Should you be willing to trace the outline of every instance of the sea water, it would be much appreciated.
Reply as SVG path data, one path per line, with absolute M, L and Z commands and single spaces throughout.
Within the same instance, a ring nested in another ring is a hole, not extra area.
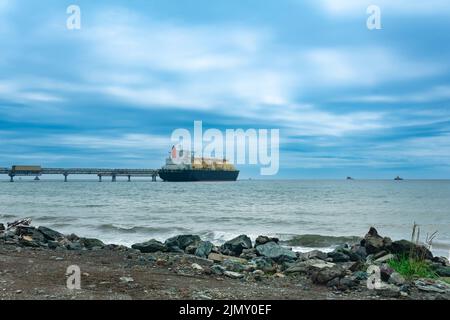
M 4 223 L 20 218 L 29 217 L 33 219 L 33 224 L 46 226 L 64 233 L 74 233 L 80 236 L 99 238 L 105 242 L 128 245 L 152 239 L 163 240 L 178 234 L 198 234 L 203 238 L 219 244 L 241 234 L 247 234 L 254 240 L 257 235 L 275 236 L 287 241 L 298 235 L 310 234 L 328 236 L 363 236 L 371 226 L 376 227 L 381 235 L 397 239 L 410 239 L 414 222 L 420 226 L 421 240 L 425 241 L 427 234 L 438 232 L 433 242 L 433 253 L 448 257 L 450 245 L 450 181 L 405 180 L 401 181 L 363 180 L 339 181 L 313 180 L 256 181 L 177 183 L 153 182 L 146 180 L 107 182 L 100 183 L 93 180 L 73 180 L 68 182 L 49 180 L 34 181 L 27 179 L 10 183 L 5 180 L 0 181 L 0 222 Z M 309 242 L 305 248 L 301 241 L 298 245 L 303 250 L 322 246 Z M 324 249 L 330 249 L 334 244 L 329 242 Z

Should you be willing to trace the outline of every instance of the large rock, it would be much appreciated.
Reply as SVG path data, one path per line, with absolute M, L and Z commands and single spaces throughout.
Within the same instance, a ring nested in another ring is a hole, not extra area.
M 261 245 L 265 244 L 269 242 L 273 242 L 278 243 L 279 241 L 279 239 L 277 238 L 265 236 L 258 236 L 255 241 L 255 247 L 259 245 Z
M 360 245 L 361 244 L 357 244 L 352 246 L 350 252 L 357 257 L 359 257 L 356 259 L 364 261 L 365 260 L 367 256 L 367 252 L 365 247 Z
M 196 250 L 195 251 L 195 255 L 200 257 L 207 258 L 209 254 L 210 254 L 212 250 L 214 245 L 209 241 L 201 241 L 198 245 Z
M 285 273 L 289 274 L 293 274 L 297 273 L 304 274 L 311 273 L 312 271 L 335 267 L 335 264 L 333 263 L 326 262 L 322 260 L 318 259 L 309 259 L 311 260 L 302 261 L 298 261 L 289 267 L 285 270 Z
M 333 262 L 346 262 L 350 261 L 350 256 L 346 254 L 341 251 L 333 251 L 328 253 L 328 257 L 332 259 Z
M 251 260 L 257 257 L 257 253 L 255 248 L 251 248 L 253 249 L 244 249 L 239 257 L 247 260 Z
M 361 246 L 364 246 L 366 250 L 367 254 L 375 254 L 379 252 L 390 248 L 392 244 L 392 240 L 390 238 L 386 237 L 382 237 L 380 236 L 375 228 L 371 227 L 369 231 L 363 240 L 361 240 Z
M 239 256 L 245 248 L 246 249 L 250 249 L 252 248 L 252 244 L 251 240 L 248 236 L 244 235 L 241 235 L 231 240 L 224 243 L 221 247 L 222 254 L 223 253 L 229 255 Z
M 201 240 L 199 236 L 195 235 L 180 235 L 176 236 L 166 240 L 164 244 L 171 251 L 178 251 L 177 249 L 184 251 L 188 246 L 193 245 L 197 245 Z
M 41 233 L 42 233 L 44 237 L 48 240 L 53 241 L 57 241 L 64 238 L 64 235 L 52 229 L 46 227 L 40 226 L 37 230 Z
M 330 268 L 323 268 L 319 270 L 312 270 L 311 275 L 311 280 L 316 284 L 326 284 L 332 280 L 336 278 L 341 278 L 345 276 L 346 272 L 346 270 L 337 265 L 334 266 Z
M 360 281 L 354 277 L 352 276 L 346 276 L 342 278 L 338 277 L 334 278 L 328 282 L 327 281 L 327 286 L 329 287 L 333 287 L 341 291 L 344 291 L 349 290 L 355 288 L 359 285 Z
M 166 246 L 162 243 L 154 239 L 152 239 L 146 242 L 134 244 L 133 243 L 132 248 L 138 250 L 143 253 L 151 253 L 163 251 L 167 251 L 167 250 Z
M 230 260 L 238 262 L 243 264 L 247 263 L 247 260 L 240 258 L 232 256 L 222 255 L 224 254 L 213 253 L 211 253 L 208 255 L 208 259 L 214 261 L 212 262 L 221 263 L 226 260 Z
M 450 267 L 446 266 L 444 266 L 436 268 L 435 272 L 438 276 L 445 277 L 450 277 Z
M 249 262 L 255 265 L 255 269 L 264 271 L 265 272 L 272 272 L 276 271 L 276 265 L 272 259 L 265 257 L 258 257 L 253 259 Z
M 405 284 L 406 282 L 405 278 L 400 274 L 396 272 L 393 272 L 390 276 L 388 282 L 397 286 L 401 286 Z
M 321 251 L 317 250 L 312 250 L 314 251 L 307 252 L 303 254 L 302 255 L 303 258 L 308 260 L 311 259 L 315 259 L 326 260 L 328 257 L 327 253 L 325 253 Z
M 403 256 L 409 256 L 412 252 L 413 256 L 418 257 L 422 259 L 429 259 L 429 260 L 433 259 L 433 256 L 431 252 L 425 247 L 421 245 L 417 245 L 409 241 L 405 240 L 401 240 L 397 241 L 394 241 L 389 249 L 389 251 L 395 254 Z
M 79 241 L 82 246 L 90 250 L 94 249 L 95 248 L 101 248 L 105 245 L 101 240 L 93 238 L 80 238 L 80 240 Z
M 289 261 L 293 261 L 297 259 L 297 257 L 296 253 L 275 243 L 276 242 L 268 242 L 268 243 L 256 247 L 256 250 L 259 255 L 262 256 L 270 258 L 278 262 Z
M 78 241 L 74 241 L 76 242 L 69 242 L 66 244 L 66 248 L 69 250 L 78 251 L 83 249 L 83 248 L 80 242 Z

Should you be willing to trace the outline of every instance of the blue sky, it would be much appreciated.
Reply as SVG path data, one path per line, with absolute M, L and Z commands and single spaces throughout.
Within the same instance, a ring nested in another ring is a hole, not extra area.
M 410 178 L 450 178 L 450 5 L 444 0 L 417 1 L 357 0 L 214 1 L 144 0 L 124 1 L 0 0 L 0 167 L 15 164 L 41 164 L 45 166 L 160 167 L 171 145 L 170 134 L 175 128 L 192 128 L 194 120 L 202 120 L 206 128 L 280 128 L 281 142 L 279 178 L 342 178 L 349 175 L 360 178 L 390 178 L 400 175 Z M 371 4 L 380 5 L 382 15 L 382 30 L 369 31 L 366 27 L 366 7 Z M 72 4 L 81 6 L 82 30 L 66 30 L 66 8 Z M 258 178 L 259 167 L 243 166 L 241 176 Z

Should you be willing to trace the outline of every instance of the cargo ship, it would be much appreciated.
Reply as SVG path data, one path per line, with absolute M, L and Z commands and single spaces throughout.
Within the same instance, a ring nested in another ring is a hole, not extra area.
M 196 158 L 193 153 L 180 149 L 179 151 L 174 145 L 169 157 L 166 159 L 166 163 L 159 171 L 159 176 L 162 180 L 170 182 L 181 182 L 204 181 L 236 181 L 240 172 L 225 159 L 203 158 Z

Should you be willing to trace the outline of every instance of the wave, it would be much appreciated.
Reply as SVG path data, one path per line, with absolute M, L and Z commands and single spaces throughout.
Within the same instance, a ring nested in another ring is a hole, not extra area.
M 17 216 L 12 214 L 0 214 L 0 218 L 4 219 L 17 218 Z
M 186 232 L 189 230 L 181 227 L 151 227 L 141 226 L 125 227 L 112 224 L 103 224 L 96 227 L 96 229 L 106 232 L 115 232 L 131 234 L 138 233 L 158 233 L 179 232 Z
M 359 242 L 363 238 L 355 236 L 328 236 L 313 234 L 307 234 L 303 235 L 298 235 L 294 236 L 290 239 L 282 241 L 281 242 L 286 245 L 298 247 L 319 248 L 324 248 L 336 246 L 346 244 L 354 244 Z
M 54 221 L 69 222 L 78 220 L 78 217 L 59 216 L 41 216 L 39 217 L 34 217 L 33 220 L 40 222 Z

